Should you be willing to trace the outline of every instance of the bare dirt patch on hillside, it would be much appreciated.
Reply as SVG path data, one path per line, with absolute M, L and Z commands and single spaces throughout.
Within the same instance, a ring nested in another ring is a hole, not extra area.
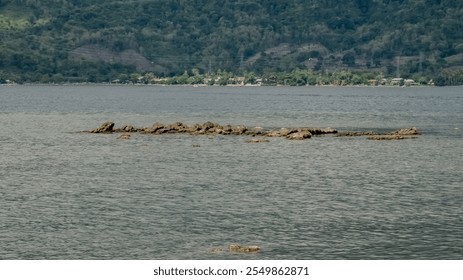
M 124 50 L 120 52 L 115 52 L 104 47 L 99 45 L 84 45 L 73 50 L 69 52 L 71 58 L 77 59 L 81 59 L 91 61 L 102 61 L 110 63 L 118 63 L 126 65 L 134 65 L 138 71 L 151 71 L 155 70 L 155 66 L 146 58 L 135 50 L 131 49 Z

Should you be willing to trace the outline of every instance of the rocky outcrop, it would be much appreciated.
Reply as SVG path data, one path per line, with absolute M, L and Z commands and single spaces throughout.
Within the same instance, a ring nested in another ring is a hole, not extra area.
M 201 124 L 196 124 L 189 126 L 180 122 L 177 122 L 172 124 L 168 124 L 154 123 L 151 127 L 147 127 L 140 129 L 140 133 L 154 134 L 177 133 L 186 133 L 194 135 L 237 135 L 258 134 L 258 131 L 250 130 L 246 127 L 242 125 L 233 126 L 231 125 L 225 125 L 223 126 L 216 123 L 208 122 Z
M 291 134 L 294 133 L 298 132 L 298 130 L 296 129 L 286 128 L 282 128 L 278 130 L 272 130 L 264 134 L 264 136 L 273 137 L 286 137 Z
M 156 122 L 150 127 L 146 127 L 141 129 L 141 132 L 144 133 L 148 133 L 153 134 L 155 133 L 160 134 L 165 132 L 165 126 L 163 124 Z
M 411 127 L 413 128 L 405 128 L 381 135 L 373 135 L 368 137 L 369 140 L 396 140 L 411 139 L 416 138 L 418 134 L 419 135 L 418 131 L 416 127 Z
M 312 137 L 312 136 L 311 132 L 302 130 L 303 131 L 298 131 L 294 133 L 292 133 L 286 136 L 287 139 L 292 140 L 302 140 L 307 139 Z
M 285 137 L 290 140 L 302 140 L 310 138 L 314 135 L 335 134 L 339 132 L 335 129 L 329 128 L 323 128 L 325 129 L 319 128 L 282 128 L 275 130 L 271 130 L 263 134 L 264 136 L 271 137 Z
M 254 137 L 258 136 L 269 137 L 285 137 L 292 140 L 301 140 L 310 138 L 314 135 L 333 134 L 337 133 L 337 129 L 327 128 L 286 128 L 265 130 L 260 127 L 249 128 L 243 125 L 222 125 L 208 121 L 202 124 L 189 125 L 178 122 L 171 124 L 164 124 L 157 122 L 150 126 L 149 127 L 137 128 L 131 125 L 125 125 L 119 128 L 114 128 L 114 122 L 107 122 L 101 125 L 100 127 L 87 132 L 96 133 L 109 133 L 113 132 L 124 133 L 132 133 L 137 132 L 145 134 L 185 133 L 193 135 L 248 135 Z
M 124 127 L 114 129 L 114 132 L 125 133 L 129 133 L 138 132 L 138 129 L 134 127 L 131 125 L 127 125 L 123 126 Z
M 413 128 L 405 128 L 381 135 L 373 135 L 368 137 L 369 140 L 396 140 L 411 139 L 416 138 L 419 133 L 416 127 L 411 127 Z
M 93 133 L 112 133 L 115 123 L 113 122 L 105 122 L 97 128 L 90 131 L 88 132 Z
M 130 133 L 155 134 L 170 134 L 181 133 L 193 135 L 207 135 L 211 136 L 218 135 L 237 135 L 259 137 L 246 141 L 248 143 L 259 143 L 268 142 L 267 137 L 283 137 L 290 140 L 305 140 L 317 135 L 334 134 L 338 136 L 368 136 L 368 139 L 375 140 L 398 140 L 412 138 L 419 134 L 416 127 L 400 129 L 389 133 L 381 134 L 371 131 L 360 132 L 354 131 L 339 132 L 335 129 L 331 128 L 315 128 L 301 127 L 273 129 L 264 129 L 259 127 L 249 128 L 243 125 L 222 125 L 208 121 L 202 124 L 188 125 L 180 122 L 176 122 L 171 124 L 164 124 L 157 122 L 148 127 L 138 128 L 131 125 L 125 125 L 119 128 L 114 128 L 114 122 L 106 122 L 97 128 L 86 132 L 93 133 L 125 133 L 125 136 L 120 136 L 120 139 L 130 139 Z
M 338 132 L 337 130 L 329 127 L 327 128 L 322 129 L 320 128 L 311 128 L 307 129 L 311 132 L 312 135 L 316 135 L 333 134 L 337 134 Z

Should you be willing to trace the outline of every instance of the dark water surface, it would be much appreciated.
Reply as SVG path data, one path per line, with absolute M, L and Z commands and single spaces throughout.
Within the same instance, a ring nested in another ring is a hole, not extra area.
M 276 87 L 240 88 L 216 87 L 81 86 L 1 86 L 0 95 L 0 259 L 463 259 L 463 88 L 362 88 Z M 332 127 L 342 130 L 370 130 L 385 131 L 415 126 L 423 133 L 418 139 L 398 141 L 372 141 L 365 138 L 317 137 L 302 142 L 271 138 L 269 143 L 246 144 L 247 137 L 237 136 L 142 135 L 134 133 L 128 141 L 117 140 L 117 135 L 93 135 L 74 132 L 95 128 L 108 119 L 117 125 L 149 126 L 155 122 L 172 123 L 178 121 L 190 124 L 212 121 L 222 124 L 239 124 L 272 128 L 301 126 Z M 259 254 L 211 254 L 207 249 L 236 243 L 262 246 Z

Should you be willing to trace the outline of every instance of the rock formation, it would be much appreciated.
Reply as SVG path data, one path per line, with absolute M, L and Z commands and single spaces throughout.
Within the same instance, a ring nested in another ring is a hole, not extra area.
M 292 133 L 286 136 L 287 139 L 292 140 L 305 140 L 303 139 L 311 138 L 312 136 L 311 132 L 302 130 L 304 131 L 300 131 L 293 133 Z
M 130 139 L 130 133 L 155 134 L 170 134 L 181 133 L 193 135 L 206 135 L 210 136 L 219 135 L 245 135 L 255 137 L 260 136 L 260 138 L 253 138 L 247 141 L 249 143 L 257 143 L 268 142 L 267 137 L 284 137 L 290 140 L 303 140 L 308 139 L 314 136 L 329 134 L 333 134 L 341 137 L 352 136 L 367 136 L 371 140 L 398 140 L 412 138 L 419 134 L 416 127 L 400 129 L 389 133 L 381 134 L 371 131 L 360 132 L 356 131 L 351 131 L 339 132 L 335 129 L 331 128 L 315 128 L 301 127 L 273 129 L 263 129 L 259 127 L 249 128 L 243 125 L 222 125 L 208 121 L 202 124 L 188 125 L 180 122 L 176 122 L 171 124 L 164 124 L 157 122 L 148 127 L 138 128 L 131 125 L 125 125 L 119 128 L 114 128 L 114 122 L 105 122 L 97 128 L 86 132 L 93 133 L 126 133 L 118 138 L 123 139 Z
M 149 127 L 137 128 L 131 125 L 124 125 L 123 127 L 114 129 L 114 122 L 106 122 L 99 127 L 87 132 L 94 133 L 110 133 L 114 132 L 121 133 L 128 133 L 139 132 L 143 134 L 156 134 L 179 133 L 187 133 L 193 135 L 247 135 L 255 137 L 257 136 L 276 137 L 285 137 L 292 140 L 301 140 L 310 138 L 312 135 L 335 134 L 337 130 L 330 128 L 320 129 L 322 128 L 284 128 L 273 130 L 268 130 L 264 131 L 261 127 L 249 128 L 243 125 L 221 125 L 210 121 L 203 124 L 195 124 L 190 126 L 179 122 L 169 124 L 155 123 Z
M 399 140 L 416 138 L 417 136 L 415 135 L 419 135 L 418 131 L 416 127 L 411 127 L 413 128 L 405 128 L 401 129 L 382 135 L 373 135 L 368 137 L 369 140 Z
M 114 129 L 114 132 L 127 133 L 138 132 L 138 129 L 134 127 L 131 125 L 127 125 L 123 126 L 124 127 Z
M 112 133 L 115 123 L 113 122 L 105 122 L 99 127 L 95 129 L 90 131 L 90 133 Z

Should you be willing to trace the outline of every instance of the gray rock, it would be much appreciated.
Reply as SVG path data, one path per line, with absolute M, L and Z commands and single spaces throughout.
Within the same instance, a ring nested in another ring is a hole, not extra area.
M 251 139 L 246 141 L 246 143 L 265 143 L 269 142 L 269 140 L 264 138 L 253 138 Z

